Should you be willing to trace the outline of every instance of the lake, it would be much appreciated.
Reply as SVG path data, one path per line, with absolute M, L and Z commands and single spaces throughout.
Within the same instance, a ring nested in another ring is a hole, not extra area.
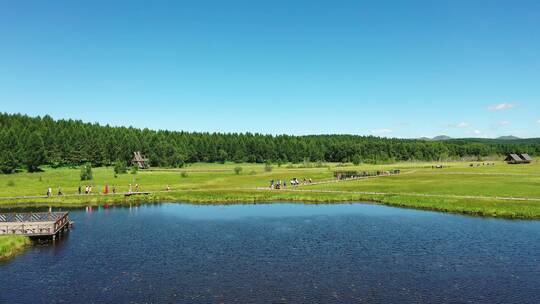
M 209 205 L 168 204 L 69 210 L 75 226 L 66 237 L 56 243 L 37 245 L 11 260 L 0 265 L 0 303 L 325 303 L 462 303 L 537 303 L 540 290 L 540 222 L 477 218 L 364 204 L 309 205 L 303 204 Z

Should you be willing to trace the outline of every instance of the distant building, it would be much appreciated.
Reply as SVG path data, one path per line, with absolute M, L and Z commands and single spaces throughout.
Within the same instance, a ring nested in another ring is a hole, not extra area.
M 146 169 L 150 167 L 149 163 L 149 159 L 143 155 L 142 155 L 140 151 L 136 151 L 138 152 L 134 152 L 134 156 L 131 162 L 132 166 L 136 166 L 140 169 Z
M 527 154 L 508 154 L 505 160 L 508 164 L 527 164 L 531 162 L 532 160 L 532 158 Z
M 532 158 L 527 154 L 522 154 L 520 155 L 521 157 L 525 162 L 525 163 L 529 163 L 532 162 Z

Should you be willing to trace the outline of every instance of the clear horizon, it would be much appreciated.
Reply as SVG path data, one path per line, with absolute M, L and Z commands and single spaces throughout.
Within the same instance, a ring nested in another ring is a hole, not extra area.
M 0 4 L 0 111 L 35 116 L 49 115 L 56 119 L 74 119 L 118 126 L 183 131 L 304 135 L 311 134 L 347 134 L 407 138 L 433 137 L 444 134 L 455 138 L 515 136 L 522 138 L 540 137 L 540 1 L 522 1 L 518 4 L 505 1 L 454 1 L 447 3 L 424 1 L 393 2 L 319 1 L 274 2 L 232 1 L 162 2 L 150 4 L 137 1 L 109 3 L 101 0 L 89 3 L 28 1 Z

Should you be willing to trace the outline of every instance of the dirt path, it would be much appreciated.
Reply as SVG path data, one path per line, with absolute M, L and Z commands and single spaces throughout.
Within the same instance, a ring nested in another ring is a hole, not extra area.
M 540 174 L 528 173 L 505 173 L 491 172 L 493 173 L 485 172 L 427 172 L 423 171 L 425 172 L 418 172 L 418 174 L 429 175 L 473 175 L 494 176 L 540 176 Z
M 256 190 L 294 192 L 322 193 L 354 194 L 377 195 L 398 195 L 402 196 L 425 197 L 452 198 L 473 199 L 485 199 L 515 201 L 536 201 L 540 202 L 540 198 L 533 198 L 511 197 L 489 196 L 463 195 L 430 194 L 411 193 L 397 192 L 380 192 L 358 191 L 349 191 L 333 190 L 301 189 L 286 189 L 274 190 L 266 188 L 256 188 Z

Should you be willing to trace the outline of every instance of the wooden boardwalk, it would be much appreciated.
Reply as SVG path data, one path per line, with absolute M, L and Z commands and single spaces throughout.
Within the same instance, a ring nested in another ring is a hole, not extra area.
M 152 193 L 147 191 L 145 192 L 127 192 L 123 194 L 125 195 L 123 196 L 128 197 L 136 195 L 148 195 Z
M 17 235 L 35 237 L 50 237 L 54 240 L 57 236 L 62 234 L 68 230 L 71 224 L 68 212 L 42 212 L 38 213 L 0 213 L 0 235 Z

